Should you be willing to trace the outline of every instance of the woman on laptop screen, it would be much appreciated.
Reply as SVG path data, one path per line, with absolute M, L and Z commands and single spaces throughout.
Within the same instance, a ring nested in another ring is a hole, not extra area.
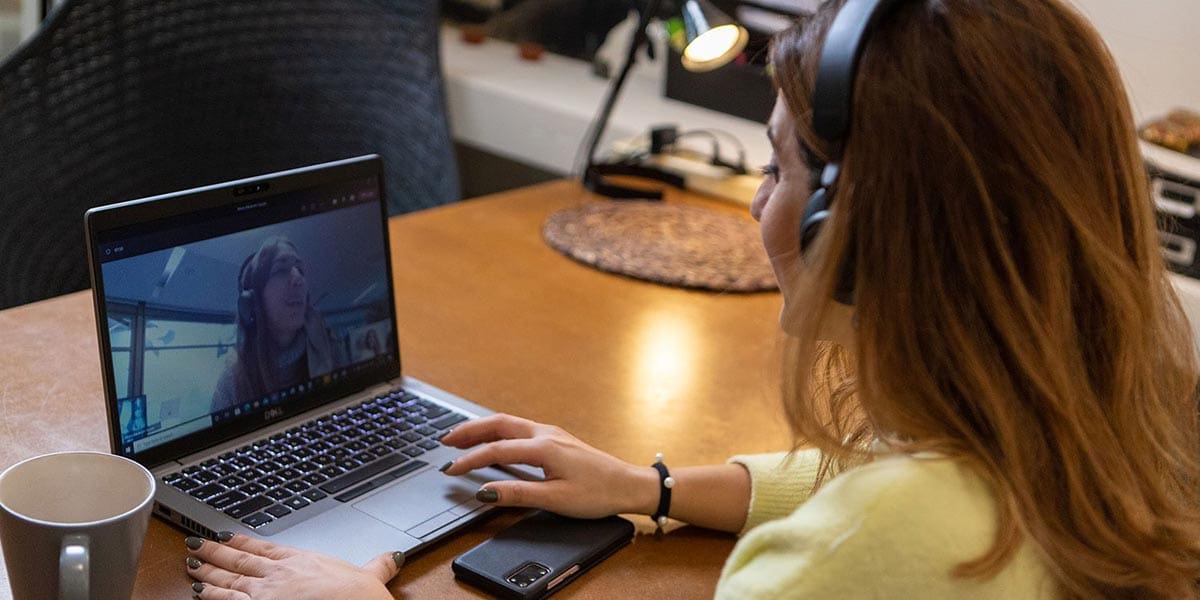
M 258 250 L 245 258 L 238 276 L 237 335 L 237 353 L 229 361 L 214 390 L 212 408 L 214 412 L 262 399 L 274 392 L 306 382 L 343 364 L 338 348 L 321 316 L 311 305 L 304 263 L 294 245 L 286 237 L 274 236 L 265 240 Z
M 463 423 L 441 442 L 470 451 L 442 469 L 450 477 L 499 462 L 542 465 L 545 482 L 498 481 L 485 484 L 476 497 L 483 502 L 536 507 L 580 518 L 638 512 L 741 535 L 716 585 L 718 598 L 1114 598 L 1179 599 L 1200 597 L 1200 435 L 1196 399 L 1198 373 L 1191 333 L 1159 255 L 1153 207 L 1125 91 L 1098 33 L 1063 0 L 832 0 L 774 40 L 771 58 L 779 97 L 768 128 L 775 155 L 752 207 L 784 298 L 780 324 L 787 337 L 782 427 L 792 430 L 797 450 L 771 455 L 735 456 L 722 466 L 632 465 L 589 446 L 558 428 L 503 414 Z M 188 572 L 201 583 L 201 599 L 389 598 L 384 583 L 397 569 L 385 556 L 359 569 L 241 535 L 223 543 L 202 543 Z

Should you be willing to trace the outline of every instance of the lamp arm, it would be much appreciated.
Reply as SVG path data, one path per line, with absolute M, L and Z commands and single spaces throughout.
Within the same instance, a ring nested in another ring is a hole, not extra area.
M 646 30 L 652 17 L 658 13 L 663 0 L 649 0 L 646 10 L 639 11 L 639 22 L 631 38 L 621 70 L 610 84 L 600 110 L 590 126 L 583 145 L 584 153 L 576 162 L 576 171 L 578 176 L 586 181 L 589 169 L 592 165 L 595 151 L 606 128 L 617 99 L 636 60 L 636 55 L 641 46 L 648 41 Z

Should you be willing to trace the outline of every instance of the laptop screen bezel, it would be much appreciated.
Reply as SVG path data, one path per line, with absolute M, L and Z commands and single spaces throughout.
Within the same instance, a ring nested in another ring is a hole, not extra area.
M 402 372 L 399 347 L 385 185 L 383 180 L 381 159 L 376 154 L 316 165 L 89 209 L 84 216 L 85 234 L 102 371 L 111 451 L 152 467 L 195 453 L 335 401 L 400 376 Z M 138 452 L 126 452 L 121 438 L 119 414 L 101 266 L 97 249 L 104 234 L 134 226 L 142 226 L 222 207 L 248 204 L 323 185 L 374 176 L 379 185 L 379 202 L 386 269 L 390 316 L 393 329 L 390 351 L 396 360 L 365 368 L 313 391 L 311 395 L 250 418 L 230 420 Z

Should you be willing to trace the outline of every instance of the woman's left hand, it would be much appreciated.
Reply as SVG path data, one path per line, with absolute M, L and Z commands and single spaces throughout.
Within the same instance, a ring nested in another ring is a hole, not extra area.
M 361 568 L 332 557 L 279 545 L 245 535 L 233 535 L 223 543 L 193 537 L 186 540 L 189 549 L 188 574 L 199 582 L 193 588 L 200 600 L 327 600 L 331 599 L 382 600 L 393 598 L 384 585 L 397 574 L 403 561 L 403 553 L 387 553 L 374 558 Z M 230 535 L 224 532 L 219 537 Z

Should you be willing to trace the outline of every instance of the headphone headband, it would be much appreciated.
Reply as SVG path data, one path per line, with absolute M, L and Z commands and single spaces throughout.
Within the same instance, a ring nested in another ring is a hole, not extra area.
M 823 45 L 814 88 L 813 103 L 813 127 L 817 134 L 827 141 L 837 143 L 845 139 L 849 131 L 853 93 L 859 60 L 864 49 L 867 35 L 882 16 L 902 0 L 848 0 L 839 10 L 827 34 Z
M 239 271 L 238 279 L 239 291 L 253 290 L 253 281 L 247 281 L 248 273 L 248 269 L 251 263 L 258 253 L 254 252 L 249 255 L 244 260 Z
M 847 0 L 834 18 L 822 47 L 813 93 L 813 127 L 816 133 L 831 144 L 841 145 L 849 135 L 853 94 L 859 61 L 863 52 L 868 34 L 880 18 L 902 0 Z M 840 167 L 840 159 L 834 159 L 825 166 L 818 189 L 814 190 L 802 215 L 799 235 L 801 255 L 810 249 L 831 213 Z M 856 260 L 852 248 L 842 259 L 838 269 L 833 298 L 838 302 L 847 305 L 854 304 L 855 270 Z

